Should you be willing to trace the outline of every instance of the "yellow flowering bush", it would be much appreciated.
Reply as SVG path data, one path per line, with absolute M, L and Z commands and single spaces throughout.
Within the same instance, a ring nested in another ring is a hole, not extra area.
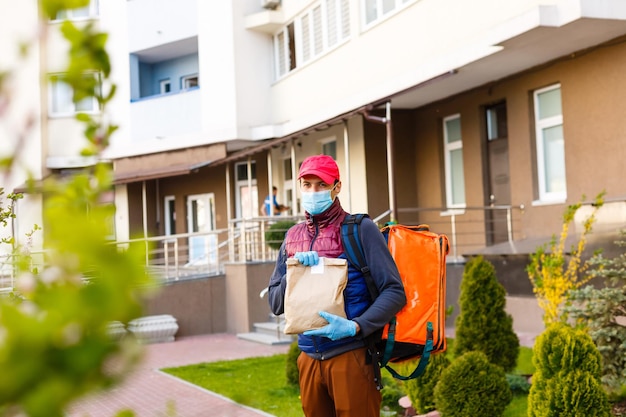
M 566 209 L 563 216 L 563 226 L 558 240 L 553 236 L 548 250 L 545 245 L 538 248 L 535 253 L 530 255 L 530 262 L 526 269 L 539 305 L 544 311 L 543 321 L 546 327 L 553 323 L 566 320 L 568 315 L 561 309 L 565 303 L 569 291 L 578 288 L 587 283 L 590 277 L 583 275 L 588 266 L 581 258 L 587 242 L 587 235 L 591 232 L 597 210 L 603 205 L 604 191 L 597 195 L 592 205 L 593 209 L 591 214 L 583 221 L 583 229 L 576 245 L 572 246 L 570 252 L 566 252 L 565 244 L 570 230 L 570 226 L 578 209 L 582 206 L 582 202 L 570 205 Z

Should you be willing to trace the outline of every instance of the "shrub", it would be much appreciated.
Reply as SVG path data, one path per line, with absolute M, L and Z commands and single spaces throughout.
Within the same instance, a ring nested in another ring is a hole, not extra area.
M 610 416 L 607 395 L 600 386 L 601 357 L 589 335 L 580 330 L 576 330 L 562 323 L 557 323 L 552 325 L 541 334 L 536 341 L 533 351 L 533 362 L 536 368 L 528 400 L 528 417 L 585 416 Z
M 528 381 L 524 376 L 516 374 L 507 374 L 506 377 L 508 383 L 511 390 L 514 395 L 527 395 L 529 392 L 531 384 Z
M 424 373 L 419 377 L 404 382 L 405 390 L 413 407 L 418 413 L 423 414 L 427 413 L 435 409 L 434 392 L 435 387 L 439 380 L 443 372 L 450 364 L 447 353 L 445 352 L 431 356 Z M 414 361 L 408 363 L 410 368 L 414 369 L 416 364 Z
M 405 395 L 402 389 L 401 383 L 396 379 L 387 371 L 383 368 L 381 372 L 383 387 L 381 391 L 382 401 L 381 406 L 381 410 L 391 412 L 395 412 L 397 413 L 402 411 L 398 401 Z
M 294 221 L 283 220 L 285 221 L 279 221 L 271 225 L 265 233 L 265 239 L 267 244 L 270 248 L 278 250 L 282 244 L 287 230 L 296 224 Z
M 502 416 L 506 407 L 513 397 L 504 372 L 500 366 L 490 363 L 486 355 L 479 351 L 466 353 L 454 360 L 443 372 L 439 382 L 435 387 L 434 394 L 436 408 L 444 417 L 488 416 L 493 417 Z
M 288 384 L 298 386 L 299 384 L 299 372 L 297 364 L 297 359 L 301 351 L 298 346 L 297 340 L 291 344 L 287 354 L 286 361 L 286 376 Z
M 601 289 L 588 285 L 583 288 L 571 291 L 568 299 L 574 303 L 566 308 L 571 317 L 587 331 L 596 345 L 602 357 L 602 383 L 612 391 L 618 391 L 622 385 L 626 385 L 626 326 L 618 321 L 616 317 L 623 316 L 626 309 L 626 252 L 614 258 L 607 259 L 600 255 L 593 256 L 589 261 L 591 276 L 603 278 L 605 284 Z M 626 247 L 626 232 L 621 230 L 620 239 L 615 243 L 619 246 Z
M 573 204 L 568 206 L 563 215 L 563 224 L 558 243 L 554 235 L 551 241 L 549 250 L 544 246 L 539 247 L 536 252 L 530 255 L 530 261 L 526 269 L 539 305 L 544 311 L 543 321 L 546 326 L 559 321 L 567 321 L 567 314 L 562 308 L 567 298 L 567 294 L 570 290 L 579 288 L 587 282 L 589 278 L 582 275 L 589 265 L 582 261 L 582 255 L 586 245 L 587 235 L 591 232 L 597 210 L 601 208 L 604 203 L 603 199 L 605 192 L 603 191 L 596 196 L 591 214 L 583 221 L 583 230 L 579 237 L 577 245 L 572 247 L 568 254 L 565 249 L 565 244 L 569 231 L 569 227 L 582 203 Z
M 505 310 L 505 289 L 496 279 L 494 266 L 479 256 L 472 259 L 466 264 L 461 285 L 459 301 L 460 313 L 456 320 L 455 354 L 459 356 L 469 351 L 480 351 L 484 353 L 491 363 L 499 365 L 507 372 L 514 369 L 519 352 L 519 339 L 513 330 L 512 318 Z

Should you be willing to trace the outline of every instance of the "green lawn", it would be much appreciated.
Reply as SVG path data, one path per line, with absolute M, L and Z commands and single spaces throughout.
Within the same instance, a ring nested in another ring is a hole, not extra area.
M 191 365 L 175 368 L 167 368 L 162 371 L 229 398 L 238 403 L 261 410 L 279 417 L 302 417 L 298 387 L 287 386 L 285 370 L 286 353 L 272 356 Z M 504 417 L 526 417 L 526 397 L 518 396 L 508 405 Z M 521 347 L 516 373 L 529 374 L 533 371 L 531 363 L 532 349 Z

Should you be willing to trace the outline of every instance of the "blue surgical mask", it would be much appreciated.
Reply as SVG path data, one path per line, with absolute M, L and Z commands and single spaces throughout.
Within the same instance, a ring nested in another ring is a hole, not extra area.
M 322 190 L 324 191 L 310 192 L 302 192 L 302 197 L 301 202 L 303 207 L 305 211 L 312 215 L 317 215 L 324 212 L 332 205 L 333 201 L 331 197 L 331 190 Z

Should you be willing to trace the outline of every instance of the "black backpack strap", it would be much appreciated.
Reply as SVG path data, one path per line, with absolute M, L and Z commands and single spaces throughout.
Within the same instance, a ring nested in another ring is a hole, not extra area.
M 370 217 L 366 214 L 348 214 L 344 219 L 341 226 L 341 232 L 343 245 L 346 256 L 349 262 L 362 272 L 365 278 L 369 293 L 372 300 L 378 297 L 378 290 L 370 274 L 370 269 L 365 260 L 364 251 L 360 234 L 360 225 L 364 217 Z
M 341 234 L 344 251 L 349 262 L 361 271 L 365 279 L 368 290 L 372 301 L 377 298 L 379 293 L 371 275 L 369 267 L 366 262 L 360 232 L 360 224 L 365 217 L 370 217 L 366 214 L 348 214 L 344 219 L 341 226 Z M 382 355 L 377 345 L 380 338 L 381 331 L 378 331 L 364 339 L 368 347 L 369 360 L 371 360 L 374 370 L 374 381 L 378 390 L 382 390 L 383 386 L 379 361 Z

